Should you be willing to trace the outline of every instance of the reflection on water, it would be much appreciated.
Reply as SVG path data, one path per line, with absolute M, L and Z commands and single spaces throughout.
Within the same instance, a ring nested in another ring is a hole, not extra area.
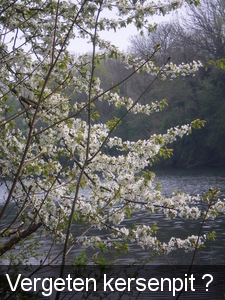
M 170 196 L 174 190 L 181 190 L 192 195 L 201 194 L 208 191 L 210 187 L 221 189 L 220 197 L 225 197 L 225 169 L 210 168 L 188 169 L 169 169 L 156 170 L 156 181 L 160 182 L 163 187 L 161 192 L 165 195 Z M 134 215 L 123 223 L 123 225 L 131 226 L 134 221 L 138 224 L 146 224 L 151 225 L 156 222 L 158 228 L 158 232 L 157 236 L 160 241 L 168 241 L 171 236 L 182 238 L 186 238 L 190 234 L 198 235 L 199 229 L 201 224 L 201 220 L 189 220 L 178 218 L 171 220 L 166 218 L 160 213 L 152 215 L 141 212 Z M 211 231 L 216 231 L 216 242 L 210 241 L 206 243 L 206 248 L 197 252 L 195 264 L 225 264 L 225 257 L 224 253 L 225 241 L 225 215 L 220 215 L 214 220 L 207 220 L 203 228 L 203 233 Z M 192 258 L 193 252 L 186 252 L 182 250 L 178 250 L 170 253 L 166 256 L 161 255 L 156 257 L 153 263 L 162 264 L 190 264 Z M 124 256 L 118 257 L 118 263 L 125 264 L 132 262 L 137 259 L 142 261 L 151 258 L 151 251 L 144 251 L 141 247 L 134 245 L 130 245 L 130 252 Z M 102 239 L 106 239 L 108 233 L 103 230 L 100 233 L 93 228 L 88 231 L 88 235 L 94 235 L 98 234 Z M 75 247 L 69 254 L 69 259 L 74 259 L 76 255 L 81 253 L 82 249 Z M 72 230 L 77 233 L 85 228 L 80 225 L 75 225 Z M 96 252 L 92 249 L 86 249 L 86 255 L 89 256 Z M 55 253 L 62 249 L 62 245 L 56 245 L 55 249 Z M 0 187 L 0 195 L 4 188 Z M 106 259 L 113 259 L 110 256 Z M 44 243 L 47 245 L 50 241 Z

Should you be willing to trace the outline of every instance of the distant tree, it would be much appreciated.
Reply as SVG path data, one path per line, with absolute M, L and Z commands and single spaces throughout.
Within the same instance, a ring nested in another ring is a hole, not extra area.
M 210 59 L 220 59 L 225 57 L 225 4 L 223 0 L 202 0 L 201 5 L 195 6 L 191 5 L 187 6 L 182 15 L 175 20 L 159 24 L 155 30 L 144 36 L 138 35 L 130 37 L 130 52 L 137 56 L 146 57 L 151 50 L 160 43 L 161 49 L 157 52 L 157 56 L 161 63 L 167 56 L 174 56 L 174 61 L 178 62 L 186 62 L 190 60 L 190 57 L 194 57 L 196 60 L 200 59 L 206 61 Z
M 176 53 L 176 57 L 171 57 L 176 63 L 178 59 L 182 59 L 177 50 L 179 47 L 182 52 L 181 37 L 181 33 L 182 29 L 179 24 L 171 21 L 167 22 L 161 23 L 155 27 L 155 29 L 147 35 L 136 35 L 130 37 L 130 44 L 129 51 L 135 56 L 140 56 L 145 59 L 157 45 L 160 45 L 160 49 L 155 56 L 157 58 L 157 62 L 161 64 L 165 62 L 167 58 Z
M 225 56 L 225 2 L 222 0 L 202 0 L 201 3 L 198 7 L 189 6 L 185 13 L 188 17 L 183 18 L 181 24 L 184 29 L 185 33 L 182 39 L 196 49 L 195 50 L 197 58 L 206 61 L 210 59 L 220 59 Z

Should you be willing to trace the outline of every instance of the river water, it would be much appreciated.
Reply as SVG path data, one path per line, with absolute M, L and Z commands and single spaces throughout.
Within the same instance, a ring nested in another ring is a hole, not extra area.
M 156 176 L 156 180 L 163 185 L 162 193 L 168 196 L 170 196 L 174 190 L 181 190 L 192 195 L 201 194 L 208 191 L 210 187 L 221 189 L 220 197 L 225 199 L 225 168 L 201 168 L 179 169 L 166 168 L 155 170 Z M 156 223 L 158 227 L 157 238 L 161 241 L 167 242 L 172 235 L 180 238 L 185 238 L 191 234 L 198 235 L 199 229 L 201 225 L 201 220 L 189 220 L 178 218 L 171 220 L 166 218 L 160 213 L 152 215 L 140 213 L 137 213 L 123 223 L 130 226 L 135 220 L 137 224 L 146 224 L 150 225 Z M 216 231 L 216 240 L 207 242 L 206 248 L 197 252 L 195 264 L 216 264 L 218 265 L 225 264 L 225 215 L 220 215 L 214 220 L 207 220 L 203 228 L 203 233 L 211 231 Z M 183 250 L 178 250 L 172 252 L 167 255 L 159 255 L 154 258 L 153 264 L 181 264 L 186 265 L 190 264 L 194 252 L 186 252 Z M 151 259 L 151 250 L 144 250 L 140 247 L 136 245 L 130 245 L 130 252 L 120 256 L 116 259 L 119 264 L 127 264 L 137 260 L 142 261 Z M 73 259 L 82 252 L 82 248 L 76 246 L 69 254 L 69 258 Z M 92 249 L 85 249 L 86 256 L 91 256 L 97 251 Z M 93 228 L 88 231 L 88 235 L 99 235 L 99 232 Z M 100 238 L 107 239 L 107 234 L 104 230 L 100 232 Z M 61 245 L 56 245 L 54 251 L 55 254 L 59 252 L 62 247 Z M 73 230 L 76 231 L 82 229 L 81 226 L 74 226 Z M 45 242 L 46 251 L 50 244 L 50 240 Z M 108 261 L 113 258 L 113 254 L 107 256 Z M 2 185 L 0 191 L 0 198 L 4 188 Z M 31 258 L 30 263 L 38 263 Z

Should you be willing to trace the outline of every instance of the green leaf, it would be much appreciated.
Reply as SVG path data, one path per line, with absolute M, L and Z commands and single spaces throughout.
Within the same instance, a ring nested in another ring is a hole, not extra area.
M 113 130 L 121 123 L 120 118 L 114 117 L 114 118 L 113 120 L 109 120 L 106 124 L 107 127 L 110 131 Z
M 216 236 L 216 232 L 215 231 L 211 231 L 211 232 L 207 234 L 207 240 L 210 240 L 215 241 Z

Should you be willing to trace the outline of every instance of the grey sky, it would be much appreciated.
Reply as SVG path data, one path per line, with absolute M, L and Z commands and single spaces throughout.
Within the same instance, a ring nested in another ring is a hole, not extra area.
M 119 48 L 119 50 L 127 50 L 129 45 L 129 38 L 130 36 L 138 34 L 138 32 L 135 27 L 136 26 L 130 25 L 129 25 L 125 28 L 123 28 L 114 32 L 114 30 L 107 31 L 101 32 L 100 33 L 101 38 L 103 38 L 112 42 L 115 46 Z M 91 51 L 92 51 L 92 44 L 88 44 L 86 40 L 82 39 L 75 39 L 72 43 L 71 41 L 69 48 L 72 52 L 77 53 L 85 53 Z M 149 20 L 152 24 L 167 21 L 173 17 L 175 13 L 172 13 L 172 14 L 164 16 L 155 16 L 151 18 L 149 18 Z M 113 12 L 112 14 L 111 12 L 112 18 L 114 18 Z M 110 17 L 109 14 L 108 17 Z

